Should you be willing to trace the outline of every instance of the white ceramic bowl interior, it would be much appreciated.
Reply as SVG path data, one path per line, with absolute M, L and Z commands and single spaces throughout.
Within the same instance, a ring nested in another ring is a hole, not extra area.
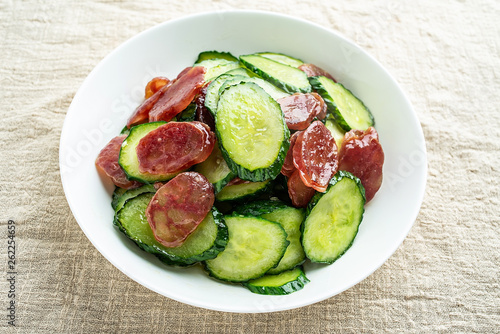
M 321 301 L 344 291 L 370 275 L 390 257 L 405 238 L 416 218 L 422 201 L 425 185 L 427 164 L 423 134 L 417 118 L 408 100 L 395 81 L 379 63 L 353 43 L 333 31 L 303 20 L 273 13 L 250 11 L 223 11 L 195 15 L 163 23 L 140 34 L 121 45 L 96 66 L 79 89 L 67 113 L 60 140 L 60 165 L 62 182 L 69 205 L 82 230 L 98 250 L 114 265 L 132 279 L 158 293 L 181 302 L 209 309 L 232 312 L 269 312 L 295 308 Z M 371 203 L 367 204 L 365 215 L 358 234 L 351 248 L 332 265 L 305 264 L 306 274 L 311 282 L 301 291 L 285 296 L 265 296 L 251 293 L 242 286 L 222 283 L 209 278 L 199 266 L 183 269 L 167 267 L 154 257 L 142 251 L 112 225 L 113 211 L 110 205 L 113 186 L 109 180 L 100 177 L 94 165 L 95 158 L 107 142 L 118 134 L 137 105 L 142 101 L 145 84 L 154 76 L 163 75 L 171 78 L 193 63 L 199 52 L 208 50 L 228 51 L 236 55 L 265 51 L 281 52 L 317 65 L 325 69 L 363 100 L 372 111 L 385 153 L 384 180 L 382 187 Z

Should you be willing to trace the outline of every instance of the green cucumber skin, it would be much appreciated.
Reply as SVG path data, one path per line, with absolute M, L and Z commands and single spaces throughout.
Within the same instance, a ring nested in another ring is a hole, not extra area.
M 127 190 L 123 188 L 116 187 L 112 195 L 112 200 L 111 205 L 114 211 L 116 210 L 117 204 L 119 199 Z
M 127 136 L 130 132 L 129 128 L 127 126 L 123 126 L 125 127 L 121 130 L 120 135 L 127 134 Z
M 289 206 L 284 203 L 280 201 L 261 200 L 257 200 L 249 203 L 238 206 L 238 207 L 234 208 L 234 212 L 238 214 L 252 216 L 259 216 L 275 211 L 275 210 L 289 208 Z
M 147 193 L 154 193 L 157 191 L 155 190 L 154 185 L 148 184 L 150 185 L 144 185 L 138 188 L 127 190 L 120 195 L 117 199 L 112 201 L 114 201 L 114 209 L 116 212 L 120 210 L 122 208 L 126 201 L 132 198 L 139 196 L 140 194 Z M 122 192 L 118 192 L 117 195 L 120 193 Z
M 312 89 L 310 85 L 306 88 L 299 88 L 284 82 L 273 77 L 257 67 L 253 65 L 249 62 L 245 60 L 244 56 L 239 57 L 241 63 L 243 63 L 243 65 L 262 78 L 268 81 L 272 84 L 286 92 L 290 94 L 299 93 L 310 93 Z M 265 59 L 279 64 L 284 66 L 288 66 L 283 64 L 282 64 L 268 58 Z M 261 57 L 264 58 L 266 57 Z
M 214 193 L 217 194 L 233 179 L 236 177 L 236 176 L 237 175 L 232 172 L 230 172 L 226 177 L 219 181 L 212 184 L 214 188 Z
M 234 77 L 234 76 L 228 73 L 223 73 L 213 80 L 208 86 L 206 95 L 205 100 L 205 106 L 215 118 L 216 113 L 216 109 L 219 96 L 219 89 L 223 84 L 227 80 Z
M 283 63 L 282 64 L 298 68 L 301 65 L 305 63 L 300 59 L 292 57 L 288 55 L 282 53 L 268 52 L 260 52 L 255 54 L 281 63 Z M 288 63 L 276 59 L 272 56 L 277 56 L 281 57 L 286 58 L 288 59 Z
M 253 293 L 265 295 L 286 295 L 303 289 L 306 284 L 311 281 L 306 277 L 304 271 L 300 267 L 301 272 L 299 276 L 293 281 L 288 282 L 283 285 L 279 287 L 263 286 L 254 285 L 249 282 L 244 282 L 241 284 Z
M 224 217 L 214 206 L 211 211 L 216 225 L 217 225 L 218 229 L 216 240 L 211 248 L 198 255 L 188 258 L 184 258 L 171 254 L 163 252 L 156 255 L 161 261 L 169 265 L 180 266 L 189 266 L 196 263 L 215 258 L 221 251 L 223 251 L 228 241 L 228 231 L 227 227 L 224 222 Z
M 205 60 L 212 59 L 225 59 L 231 61 L 238 61 L 238 58 L 237 58 L 230 53 L 229 52 L 209 51 L 204 51 L 199 54 L 197 59 L 194 64 L 198 64 Z
M 220 91 L 222 91 L 229 86 L 237 84 L 243 82 L 252 82 L 256 84 L 266 91 L 273 99 L 278 100 L 284 97 L 289 96 L 289 94 L 283 91 L 279 88 L 271 84 L 267 81 L 261 78 L 256 77 L 234 76 L 234 78 L 226 80 L 220 87 Z
M 347 132 L 353 129 L 347 123 L 342 115 L 333 99 L 328 92 L 323 86 L 319 79 L 322 76 L 317 76 L 313 77 L 309 77 L 308 79 L 310 83 L 313 88 L 324 100 L 327 105 L 328 111 L 334 118 L 337 123 L 343 130 Z M 374 117 L 364 103 L 359 99 L 349 90 L 339 83 L 335 83 L 341 86 L 357 99 L 358 99 L 368 112 L 369 118 L 370 118 L 371 126 L 375 125 Z M 326 122 L 326 116 L 325 119 Z
M 234 208 L 234 212 L 239 214 L 259 217 L 280 223 L 287 233 L 291 233 L 299 232 L 299 235 L 293 237 L 289 234 L 287 239 L 291 242 L 282 259 L 279 263 L 277 267 L 268 271 L 267 274 L 278 274 L 284 271 L 290 270 L 305 262 L 305 255 L 301 243 L 301 227 L 305 218 L 305 210 L 301 208 L 296 208 L 279 201 L 263 200 L 257 200 Z M 289 226 L 289 222 L 280 220 L 276 218 L 276 220 L 266 216 L 266 215 L 277 211 L 281 211 L 281 214 L 287 216 L 284 210 L 291 210 L 299 213 L 302 215 L 302 219 L 296 229 Z
M 265 186 L 259 189 L 253 193 L 247 194 L 243 196 L 234 198 L 226 199 L 220 199 L 216 197 L 216 201 L 220 203 L 230 203 L 235 204 L 247 202 L 251 200 L 269 192 L 272 187 L 272 182 L 268 182 Z M 239 185 L 235 185 L 233 186 L 237 186 Z
M 266 168 L 260 168 L 252 171 L 245 168 L 235 163 L 230 157 L 228 152 L 221 146 L 221 151 L 223 156 L 227 163 L 229 168 L 240 178 L 244 180 L 255 182 L 259 182 L 264 181 L 271 179 L 275 179 L 280 172 L 289 147 L 289 132 L 286 127 L 286 139 L 284 139 L 277 158 L 273 164 Z M 217 137 L 220 142 L 220 136 L 217 136 Z M 218 132 L 216 129 L 216 134 Z
M 223 156 L 229 168 L 241 179 L 254 182 L 258 182 L 276 178 L 280 174 L 282 166 L 290 145 L 289 140 L 290 136 L 290 132 L 284 120 L 284 115 L 282 111 L 284 136 L 281 146 L 276 159 L 271 165 L 266 168 L 260 168 L 253 171 L 239 165 L 230 158 L 229 154 L 223 146 L 221 136 L 216 125 L 215 134 L 221 150 Z M 239 83 L 242 85 L 248 84 L 257 85 L 253 83 L 247 83 Z M 228 86 L 225 91 L 231 88 L 233 86 Z M 217 125 L 217 114 L 216 116 L 216 123 Z
M 218 275 L 213 272 L 210 268 L 209 264 L 205 261 L 203 261 L 204 268 L 207 273 L 212 277 L 217 279 L 221 281 L 235 283 L 241 283 L 249 280 L 258 278 L 263 276 L 267 270 L 243 281 L 239 280 L 233 280 L 218 276 Z M 264 219 L 260 218 L 257 218 L 273 224 L 274 224 L 280 228 L 286 239 L 287 234 L 283 228 L 279 223 L 268 221 Z M 282 250 L 280 258 L 283 256 L 289 244 L 289 240 L 285 240 L 283 249 Z M 245 216 L 233 214 L 225 217 L 231 217 L 235 216 L 240 217 L 245 217 Z M 275 268 L 279 263 L 279 259 L 274 266 Z M 255 218 L 257 217 L 246 216 L 249 218 Z
M 339 181 L 344 178 L 348 178 L 355 181 L 362 195 L 363 200 L 366 200 L 364 187 L 359 179 L 350 173 L 346 171 L 338 171 L 332 178 L 329 183 L 327 190 L 323 193 L 318 192 L 313 196 L 308 205 L 306 211 L 306 218 L 304 222 L 301 226 L 302 240 L 303 244 L 304 232 L 306 225 L 307 218 L 314 207 L 317 205 L 321 198 L 323 196 Z M 349 245 L 345 249 L 344 251 L 335 258 L 327 261 L 323 261 L 313 260 L 308 257 L 306 249 L 304 248 L 306 255 L 312 262 L 316 263 L 320 263 L 331 264 L 341 257 L 352 245 L 356 237 L 354 237 Z M 355 236 L 356 236 L 359 230 L 360 221 L 356 230 Z M 362 217 L 365 210 L 363 206 L 362 213 Z
M 312 210 L 316 205 L 323 195 L 327 193 L 331 187 L 332 187 L 343 178 L 347 178 L 351 179 L 355 181 L 362 194 L 364 200 L 366 200 L 365 194 L 365 190 L 359 178 L 355 177 L 354 175 L 349 172 L 340 170 L 333 176 L 329 182 L 329 185 L 327 189 L 324 193 L 318 192 L 313 196 L 308 205 L 306 209 L 306 216 L 308 216 Z
M 156 256 L 160 261 L 168 265 L 184 267 L 199 262 L 214 258 L 224 249 L 228 241 L 228 232 L 227 227 L 224 222 L 224 216 L 213 206 L 211 213 L 218 228 L 217 236 L 213 245 L 213 246 L 202 253 L 188 258 L 184 258 L 171 254 L 170 254 L 154 245 L 149 245 L 138 240 L 133 239 L 122 225 L 118 217 L 119 211 L 115 213 L 114 223 L 125 236 L 136 244 L 141 249 Z M 141 196 L 145 197 L 148 196 L 153 197 L 154 193 L 143 193 L 135 197 L 129 198 L 124 205 L 129 201 Z

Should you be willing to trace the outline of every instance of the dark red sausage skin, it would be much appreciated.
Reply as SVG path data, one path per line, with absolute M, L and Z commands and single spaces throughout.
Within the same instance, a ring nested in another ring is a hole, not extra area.
M 135 181 L 129 181 L 125 173 L 122 169 L 118 162 L 121 146 L 127 135 L 121 135 L 112 139 L 100 152 L 95 162 L 97 169 L 111 178 L 112 182 L 118 187 L 126 189 L 131 189 L 136 188 L 142 185 L 142 183 Z
M 150 132 L 140 140 L 136 150 L 139 163 L 139 170 L 144 173 L 150 173 L 155 175 L 164 174 L 177 173 L 205 160 L 211 153 L 215 144 L 215 135 L 205 123 L 196 122 L 170 122 L 163 125 Z
M 300 176 L 300 170 L 295 170 L 289 178 L 287 183 L 288 191 L 289 196 L 292 202 L 293 206 L 298 207 L 306 207 L 311 199 L 315 193 L 314 189 L 306 186 L 303 182 Z
M 213 116 L 207 108 L 206 109 L 205 102 L 206 94 L 208 86 L 208 82 L 201 90 L 197 97 L 195 98 L 196 108 L 196 120 L 202 122 L 206 124 L 210 127 L 211 130 L 215 132 L 215 121 Z
M 325 191 L 332 176 L 336 173 L 338 166 L 338 162 L 337 147 L 334 139 L 329 130 L 319 121 L 315 121 L 304 131 L 299 134 L 293 148 L 293 162 L 295 167 L 299 170 L 301 178 L 305 185 L 321 192 Z
M 172 80 L 163 86 L 151 96 L 144 101 L 134 112 L 127 122 L 127 127 L 130 128 L 135 125 L 146 123 L 149 121 L 149 113 L 150 111 L 160 98 L 170 86 L 173 82 Z
M 185 172 L 179 174 L 160 188 L 151 200 L 146 210 L 146 217 L 157 241 L 166 247 L 177 247 L 183 244 L 186 239 L 197 227 L 210 211 L 215 201 L 213 186 L 203 175 L 195 172 Z
M 346 133 L 339 152 L 339 170 L 344 170 L 351 173 L 360 179 L 365 189 L 366 202 L 370 201 L 381 186 L 383 177 L 382 173 L 382 169 L 384 161 L 384 153 L 382 147 L 379 142 L 378 134 L 374 128 L 370 127 L 366 131 L 356 130 L 352 130 Z
M 319 76 L 324 76 L 329 78 L 335 82 L 337 82 L 328 72 L 317 66 L 313 64 L 303 64 L 298 67 L 298 68 L 304 72 L 305 72 L 308 77 Z
M 204 76 L 206 71 L 204 67 L 200 66 L 196 66 L 183 71 L 179 76 L 160 97 L 149 112 L 149 122 L 160 121 L 169 121 L 188 106 L 199 92 L 205 83 Z
M 298 93 L 276 100 L 280 105 L 285 117 L 286 124 L 290 130 L 305 130 L 311 123 L 314 118 L 323 119 L 326 115 L 326 104 L 319 94 L 315 93 Z
M 287 177 L 290 177 L 296 169 L 293 163 L 293 148 L 295 144 L 298 135 L 302 132 L 298 131 L 291 136 L 290 141 L 290 145 L 281 170 L 281 173 Z

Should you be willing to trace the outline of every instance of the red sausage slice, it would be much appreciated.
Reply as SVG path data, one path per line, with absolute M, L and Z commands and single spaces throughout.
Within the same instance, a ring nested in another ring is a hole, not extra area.
M 301 179 L 307 187 L 311 187 L 320 192 L 325 191 L 332 176 L 336 173 L 338 166 L 338 162 L 337 147 L 334 139 L 329 130 L 319 121 L 315 121 L 304 131 L 297 137 L 293 150 L 293 162 L 295 167 L 299 170 Z
M 313 119 L 319 115 L 323 119 L 326 115 L 325 107 L 326 107 L 324 100 L 316 93 L 298 93 L 276 100 L 280 105 L 285 117 L 286 124 L 290 130 L 305 130 L 310 124 Z
M 118 165 L 118 160 L 122 143 L 128 135 L 122 135 L 114 138 L 101 150 L 95 162 L 97 169 L 107 175 L 117 187 L 128 189 L 136 188 L 142 185 L 142 183 L 136 181 L 132 181 L 128 180 L 126 175 L 119 164 Z
M 282 174 L 288 177 L 290 177 L 296 169 L 293 163 L 293 148 L 295 144 L 296 140 L 298 136 L 301 132 L 299 131 L 293 134 L 290 139 L 290 144 L 289 149 L 285 158 L 281 171 Z
M 161 174 L 175 173 L 181 171 L 205 160 L 212 152 L 215 142 L 215 135 L 206 124 L 199 122 L 171 122 L 161 126 L 150 132 L 140 140 L 136 148 L 139 164 L 139 169 L 142 173 Z
M 359 178 L 365 189 L 366 203 L 371 200 L 379 189 L 382 183 L 382 169 L 384 161 L 384 153 L 382 147 L 379 142 L 378 134 L 373 127 L 369 127 L 366 131 L 356 130 L 352 130 L 346 133 L 339 152 L 339 169 L 347 171 Z
M 327 106 L 324 100 L 318 93 L 314 92 L 310 94 L 314 95 L 319 102 L 320 100 L 321 111 L 316 115 L 317 119 L 322 120 L 326 117 L 327 111 Z
M 179 76 L 153 106 L 149 113 L 149 121 L 169 121 L 189 105 L 200 91 L 205 82 L 204 80 L 205 68 L 201 66 L 197 66 L 183 71 L 182 75 Z
M 164 86 L 170 82 L 169 78 L 163 77 L 156 77 L 147 83 L 145 90 L 145 98 L 147 99 L 153 95 Z
M 130 128 L 135 125 L 147 123 L 149 119 L 149 115 L 150 111 L 160 98 L 172 84 L 173 82 L 172 80 L 162 87 L 151 96 L 144 101 L 134 112 L 127 122 L 127 127 Z
M 313 64 L 303 64 L 298 67 L 298 68 L 304 72 L 305 72 L 308 77 L 317 76 L 324 76 L 329 78 L 335 82 L 337 82 L 336 81 L 328 72 L 317 66 Z
M 289 178 L 287 183 L 288 191 L 289 196 L 292 202 L 293 206 L 298 207 L 306 207 L 311 199 L 315 193 L 314 189 L 306 186 L 303 182 L 300 176 L 300 170 L 295 170 Z
M 151 200 L 146 210 L 146 217 L 157 241 L 167 247 L 179 247 L 186 239 L 196 228 L 210 211 L 214 203 L 215 198 L 212 184 L 201 174 L 194 172 L 186 172 L 179 174 L 159 189 Z

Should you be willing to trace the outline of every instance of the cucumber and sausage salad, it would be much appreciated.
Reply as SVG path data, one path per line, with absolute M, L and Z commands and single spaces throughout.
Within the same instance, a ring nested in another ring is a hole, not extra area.
M 365 204 L 370 201 L 381 186 L 384 156 L 370 111 L 361 100 L 323 69 L 290 56 L 278 53 L 262 52 L 236 57 L 227 52 L 207 51 L 200 54 L 192 66 L 185 69 L 175 78 L 155 77 L 146 85 L 144 102 L 133 112 L 121 134 L 111 140 L 100 152 L 95 163 L 98 171 L 108 176 L 116 186 L 111 203 L 115 213 L 113 224 L 141 249 L 154 255 L 165 264 L 182 267 L 201 263 L 208 274 L 215 279 L 240 284 L 256 294 L 281 295 L 301 290 L 309 281 L 302 265 L 306 261 L 331 264 L 346 252 L 353 243 L 363 216 Z

